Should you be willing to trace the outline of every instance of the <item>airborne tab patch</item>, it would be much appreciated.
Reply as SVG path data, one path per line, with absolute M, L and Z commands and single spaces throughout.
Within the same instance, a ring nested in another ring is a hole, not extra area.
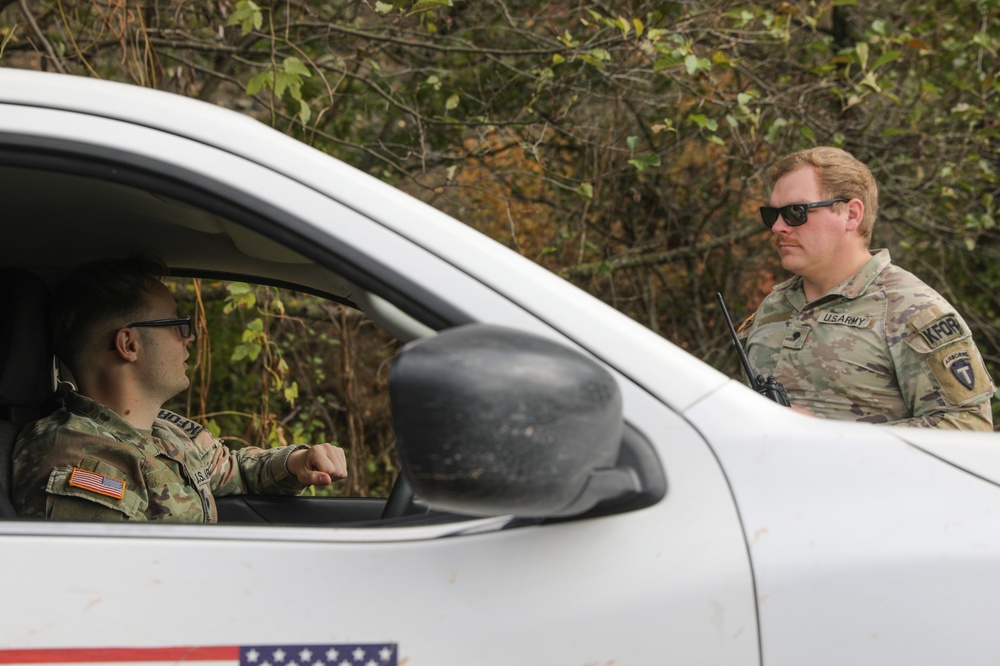
M 968 351 L 960 351 L 950 355 L 943 360 L 945 367 L 949 369 L 952 374 L 965 388 L 971 391 L 975 385 L 975 373 L 972 365 L 970 361 L 970 355 Z
M 918 329 L 920 334 L 928 343 L 933 349 L 944 344 L 963 337 L 966 335 L 965 331 L 954 314 L 948 314 L 936 319 L 928 325 Z
M 124 497 L 126 483 L 124 480 L 108 477 L 75 467 L 74 467 L 69 478 L 68 485 L 88 490 L 120 500 Z

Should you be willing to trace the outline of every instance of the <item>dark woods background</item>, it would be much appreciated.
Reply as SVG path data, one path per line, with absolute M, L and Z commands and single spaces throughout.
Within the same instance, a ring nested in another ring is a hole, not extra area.
M 1000 6 L 995 0 L 804 0 L 756 3 L 721 0 L 620 3 L 432 0 L 290 2 L 69 0 L 0 0 L 0 65 L 73 73 L 160 88 L 240 110 L 405 190 L 554 271 L 723 371 L 735 375 L 739 369 L 713 294 L 722 290 L 735 317 L 749 313 L 784 274 L 755 211 L 765 197 L 759 176 L 778 155 L 817 144 L 843 146 L 869 165 L 881 186 L 881 212 L 872 246 L 890 248 L 895 262 L 919 275 L 958 305 L 972 327 L 994 378 L 1000 378 L 1000 247 L 996 218 L 1000 138 L 998 61 Z M 347 445 L 355 474 L 351 494 L 384 493 L 393 468 L 391 431 L 384 402 L 385 365 L 396 345 L 348 310 L 296 295 L 238 285 L 177 284 L 191 308 L 205 308 L 212 325 L 186 408 L 246 442 L 319 437 Z

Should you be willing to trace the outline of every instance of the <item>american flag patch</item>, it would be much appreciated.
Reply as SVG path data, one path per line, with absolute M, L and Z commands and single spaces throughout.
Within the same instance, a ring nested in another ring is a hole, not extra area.
M 85 489 L 120 500 L 124 497 L 126 482 L 123 480 L 108 477 L 78 468 L 74 467 L 69 480 L 68 485 Z

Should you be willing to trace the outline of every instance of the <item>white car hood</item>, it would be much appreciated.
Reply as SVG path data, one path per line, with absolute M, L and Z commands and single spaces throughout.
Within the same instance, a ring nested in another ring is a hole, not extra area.
M 980 433 L 961 432 L 924 428 L 891 427 L 894 435 L 921 450 L 996 485 L 1000 485 L 1000 435 L 986 432 Z

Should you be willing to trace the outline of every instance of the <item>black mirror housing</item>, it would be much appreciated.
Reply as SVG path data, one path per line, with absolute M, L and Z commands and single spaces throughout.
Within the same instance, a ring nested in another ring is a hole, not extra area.
M 405 346 L 389 372 L 389 385 L 400 464 L 421 501 L 436 510 L 480 516 L 512 514 L 523 517 L 571 516 L 586 512 L 599 502 L 638 492 L 639 480 L 631 469 L 615 469 L 623 437 L 622 399 L 614 376 L 594 360 L 553 340 L 498 326 L 474 324 L 448 330 Z

